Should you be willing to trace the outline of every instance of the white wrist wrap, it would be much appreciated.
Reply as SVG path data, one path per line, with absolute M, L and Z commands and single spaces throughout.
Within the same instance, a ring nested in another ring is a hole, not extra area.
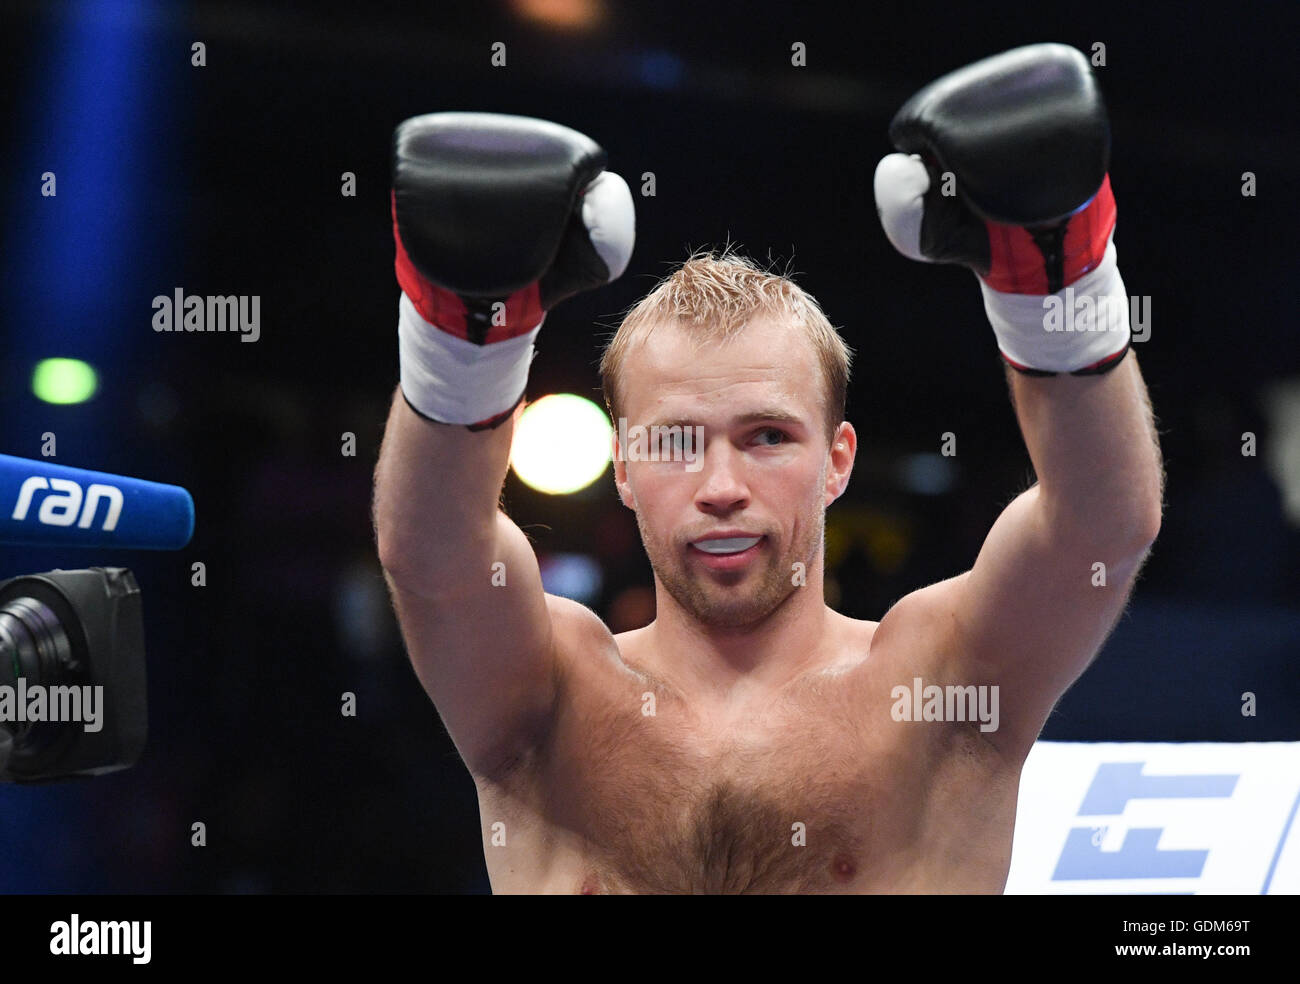
M 1006 357 L 1020 366 L 1052 372 L 1071 372 L 1093 365 L 1123 350 L 1130 338 L 1129 302 L 1117 265 L 1117 252 L 1111 236 L 1102 263 L 1074 283 L 1053 295 L 1021 295 L 996 291 L 980 280 L 987 315 L 996 335 L 999 348 Z
M 476 424 L 502 414 L 517 402 L 525 391 L 530 364 L 535 354 L 533 344 L 541 326 L 541 322 L 525 335 L 486 345 L 477 345 L 450 334 L 425 321 L 403 291 L 399 301 L 399 351 L 401 388 L 408 402 L 423 415 L 440 422 L 465 425 Z

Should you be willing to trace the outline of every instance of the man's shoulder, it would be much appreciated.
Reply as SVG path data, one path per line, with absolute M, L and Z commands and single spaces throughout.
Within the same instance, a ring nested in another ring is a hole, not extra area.
M 608 634 L 608 630 L 601 619 L 590 608 L 575 600 L 563 596 L 547 593 L 544 597 L 551 618 L 558 631 L 562 629 L 569 631 L 594 631 L 597 625 Z
M 602 619 L 592 610 L 579 602 L 557 595 L 547 594 L 545 598 L 554 631 L 554 656 L 560 673 L 570 676 L 604 668 L 627 671 L 621 656 L 631 639 L 645 631 L 640 629 L 614 635 Z
M 882 616 L 873 640 L 874 645 L 883 650 L 901 646 L 914 648 L 918 645 L 931 649 L 946 649 L 948 639 L 957 629 L 959 595 L 964 590 L 969 571 L 959 575 L 915 590 L 897 600 Z
M 816 672 L 816 676 L 835 675 L 861 668 L 869 658 L 874 637 L 879 626 L 878 622 L 851 617 L 827 608 L 831 621 L 832 641 L 831 650 L 834 656 L 829 663 Z
M 880 686 L 882 673 L 888 678 L 905 672 L 907 680 L 916 672 L 931 674 L 950 666 L 959 655 L 955 647 L 955 621 L 954 594 L 958 589 L 964 575 L 915 590 L 899 599 L 876 621 L 854 619 L 836 613 L 838 642 L 836 662 L 826 672 L 851 672 L 849 677 L 874 690 Z

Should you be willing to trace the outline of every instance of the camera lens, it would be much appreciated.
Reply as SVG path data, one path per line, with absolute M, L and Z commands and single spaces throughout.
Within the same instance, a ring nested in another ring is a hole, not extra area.
M 140 590 L 130 570 L 123 568 L 91 568 L 80 570 L 57 570 L 0 581 L 0 761 L 0 782 L 32 783 L 101 775 L 133 765 L 142 753 L 147 734 L 146 682 Z
M 30 597 L 16 597 L 0 606 L 0 686 L 16 687 L 19 677 L 28 685 L 54 686 L 65 682 L 74 662 L 70 641 L 56 613 L 40 601 Z M 22 740 L 33 725 L 12 723 L 14 739 Z

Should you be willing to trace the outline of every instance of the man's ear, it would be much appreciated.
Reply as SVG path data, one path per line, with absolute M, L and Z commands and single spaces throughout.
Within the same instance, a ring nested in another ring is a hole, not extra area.
M 841 423 L 830 445 L 825 491 L 827 507 L 840 497 L 847 488 L 856 456 L 857 440 L 855 431 L 852 425 L 846 421 Z
M 626 463 L 623 459 L 618 441 L 617 432 L 612 436 L 613 452 L 614 476 L 617 491 L 621 501 L 628 509 L 636 510 L 636 499 L 628 479 Z

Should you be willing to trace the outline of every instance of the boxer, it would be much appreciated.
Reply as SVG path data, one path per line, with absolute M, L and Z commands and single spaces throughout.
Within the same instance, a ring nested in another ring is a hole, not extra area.
M 1161 523 L 1163 471 L 1148 398 L 1132 351 L 1117 260 L 1106 110 L 1083 55 L 1060 45 L 1033 45 L 978 62 L 926 86 L 902 107 L 889 129 L 895 148 L 874 175 L 879 216 L 889 241 L 911 260 L 964 264 L 977 275 L 1037 482 L 1002 511 L 968 572 L 907 594 L 875 622 L 842 617 L 823 602 L 823 516 L 848 485 L 858 441 L 843 412 L 851 355 L 814 300 L 793 283 L 731 253 L 695 255 L 631 310 L 603 355 L 602 378 L 614 422 L 700 435 L 696 468 L 672 455 L 615 455 L 615 488 L 637 520 L 654 575 L 657 611 L 650 625 L 615 635 L 585 606 L 545 593 L 530 542 L 498 505 L 535 341 L 549 309 L 570 295 L 613 281 L 628 264 L 635 230 L 631 195 L 591 139 L 550 122 L 482 114 L 436 114 L 407 120 L 395 131 L 393 185 L 401 372 L 376 473 L 374 516 L 378 550 L 414 667 L 478 788 L 485 857 L 496 893 L 999 892 L 1006 886 L 1021 766 L 1056 701 L 1093 659 L 1119 616 Z M 879 331 L 907 330 L 872 319 L 867 296 L 863 321 Z

